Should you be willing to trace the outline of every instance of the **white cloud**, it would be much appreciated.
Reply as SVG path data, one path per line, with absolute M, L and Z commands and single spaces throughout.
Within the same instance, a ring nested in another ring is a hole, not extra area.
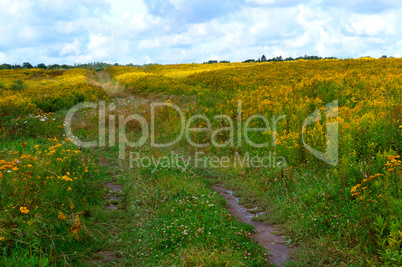
M 395 34 L 395 28 L 394 30 L 395 20 L 393 14 L 387 15 L 365 15 L 355 14 L 343 25 L 349 33 L 359 35 L 366 35 L 370 36 L 383 35 L 391 35 Z
M 277 1 L 275 0 L 246 0 L 246 3 L 250 3 L 264 5 L 270 5 L 275 3 Z
M 0 64 L 3 63 L 7 62 L 7 57 L 4 53 L 0 52 Z
M 184 0 L 170 0 L 170 1 L 174 6 L 176 9 L 180 9 L 183 8 L 186 3 L 186 1 Z
M 72 34 L 86 28 L 85 27 L 86 21 L 82 19 L 78 19 L 74 21 L 57 21 L 55 25 L 55 28 L 58 33 L 67 35 Z
M 80 44 L 78 40 L 76 38 L 73 43 L 65 44 L 61 51 L 60 52 L 60 56 L 73 55 L 77 55 L 81 54 Z
M 87 48 L 90 53 L 96 55 L 100 58 L 102 58 L 106 56 L 110 47 L 111 47 L 112 41 L 110 37 L 102 36 L 102 34 L 94 34 L 96 35 L 91 35 L 89 39 L 89 43 L 87 44 Z
M 299 4 L 305 3 L 307 1 L 299 0 L 245 0 L 246 3 L 257 5 L 277 6 L 287 7 L 291 6 L 295 6 Z

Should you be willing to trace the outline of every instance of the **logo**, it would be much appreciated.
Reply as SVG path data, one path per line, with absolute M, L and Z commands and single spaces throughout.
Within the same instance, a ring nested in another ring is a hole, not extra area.
M 302 140 L 304 145 L 306 149 L 316 157 L 325 162 L 331 165 L 336 166 L 338 163 L 339 158 L 338 153 L 339 127 L 338 122 L 332 122 L 326 123 L 327 132 L 326 145 L 326 149 L 325 153 L 317 150 L 313 148 L 306 144 L 304 136 L 305 128 L 308 125 L 321 120 L 321 116 L 320 109 L 318 109 L 308 116 L 304 122 L 302 128 Z M 338 100 L 336 100 L 325 106 L 325 111 L 327 119 L 333 118 L 338 116 Z
M 119 146 L 119 159 L 125 159 L 126 155 L 126 147 L 136 148 L 146 144 L 149 139 L 151 147 L 160 147 L 165 148 L 173 145 L 185 138 L 190 145 L 198 148 L 203 147 L 214 146 L 219 148 L 226 147 L 242 147 L 243 140 L 252 147 L 259 148 L 269 147 L 270 143 L 272 147 L 276 147 L 277 129 L 277 124 L 282 120 L 286 120 L 286 115 L 276 116 L 272 116 L 272 120 L 261 115 L 254 115 L 248 118 L 244 124 L 242 120 L 242 103 L 238 102 L 236 124 L 231 116 L 221 114 L 210 118 L 203 115 L 195 115 L 186 120 L 184 113 L 179 107 L 169 103 L 153 103 L 150 105 L 151 117 L 149 122 L 145 117 L 138 114 L 134 114 L 129 116 L 122 115 L 116 116 L 108 113 L 117 107 L 111 102 L 108 106 L 104 100 L 98 103 L 91 103 L 87 102 L 78 104 L 69 110 L 64 123 L 66 134 L 77 146 L 84 147 L 92 147 Z M 307 126 L 321 120 L 321 110 L 317 109 L 305 119 L 302 128 L 302 141 L 305 148 L 317 158 L 335 167 L 338 163 L 338 122 L 332 122 L 333 120 L 326 123 L 326 151 L 322 152 L 313 148 L 306 143 L 305 138 L 305 131 Z M 98 128 L 98 140 L 84 142 L 78 139 L 72 132 L 72 121 L 79 111 L 86 109 L 98 109 L 98 115 L 99 119 Z M 165 109 L 169 109 L 177 113 L 180 119 L 180 132 L 176 139 L 168 143 L 157 143 L 155 138 L 157 129 L 155 125 L 156 121 L 156 110 L 163 107 Z M 141 126 L 141 137 L 135 142 L 129 141 L 126 135 L 126 126 L 130 121 L 134 121 Z M 271 143 L 268 139 L 263 143 L 254 143 L 250 138 L 250 132 L 272 132 L 272 138 Z M 338 117 L 338 99 L 325 106 L 326 120 Z M 210 135 L 210 139 L 204 139 L 204 143 L 198 143 L 193 140 L 190 133 L 198 133 L 207 131 Z M 211 120 L 226 121 L 229 126 L 226 126 L 213 130 L 211 126 Z M 216 138 L 218 134 L 225 131 L 229 132 L 229 139 L 224 143 L 219 143 Z M 203 128 L 193 128 L 194 120 L 202 120 L 206 126 Z M 263 122 L 264 127 L 256 128 L 251 127 L 253 121 L 259 121 Z M 238 133 L 237 140 L 235 140 L 234 132 Z M 119 139 L 116 145 L 116 133 Z M 115 126 L 118 121 L 118 127 Z

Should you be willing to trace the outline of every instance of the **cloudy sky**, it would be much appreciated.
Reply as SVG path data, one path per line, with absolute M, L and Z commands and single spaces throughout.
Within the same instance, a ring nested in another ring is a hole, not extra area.
M 289 57 L 308 55 L 316 55 L 324 57 L 334 56 L 342 58 L 367 56 L 378 57 L 384 55 L 402 57 L 402 0 L 313 0 L 309 1 L 289 0 L 113 0 L 0 0 L 0 63 L 20 64 L 27 61 L 33 64 L 64 64 L 85 63 L 99 61 L 126 64 L 203 62 L 212 59 L 220 60 L 241 61 L 250 58 L 257 58 L 264 54 L 269 58 L 276 56 Z

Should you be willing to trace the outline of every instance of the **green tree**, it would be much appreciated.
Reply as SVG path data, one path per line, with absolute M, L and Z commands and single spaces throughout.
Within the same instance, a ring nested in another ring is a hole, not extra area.
M 23 69 L 31 69 L 34 67 L 28 62 L 24 62 L 22 66 Z
M 46 69 L 47 68 L 45 64 L 43 63 L 41 63 L 37 65 L 37 68 Z

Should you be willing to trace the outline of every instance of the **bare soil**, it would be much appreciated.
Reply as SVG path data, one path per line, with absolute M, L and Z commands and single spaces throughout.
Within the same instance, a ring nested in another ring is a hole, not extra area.
M 251 219 L 257 215 L 251 213 L 244 207 L 238 204 L 239 199 L 234 196 L 232 191 L 228 190 L 221 185 L 213 185 L 213 189 L 226 199 L 228 204 L 230 213 L 238 218 L 241 222 L 253 225 L 255 227 L 256 233 L 251 236 L 269 252 L 269 261 L 276 264 L 278 266 L 282 266 L 289 258 L 290 250 L 284 243 L 284 237 L 282 236 L 275 235 L 278 231 L 275 227 L 266 223 L 254 221 Z

